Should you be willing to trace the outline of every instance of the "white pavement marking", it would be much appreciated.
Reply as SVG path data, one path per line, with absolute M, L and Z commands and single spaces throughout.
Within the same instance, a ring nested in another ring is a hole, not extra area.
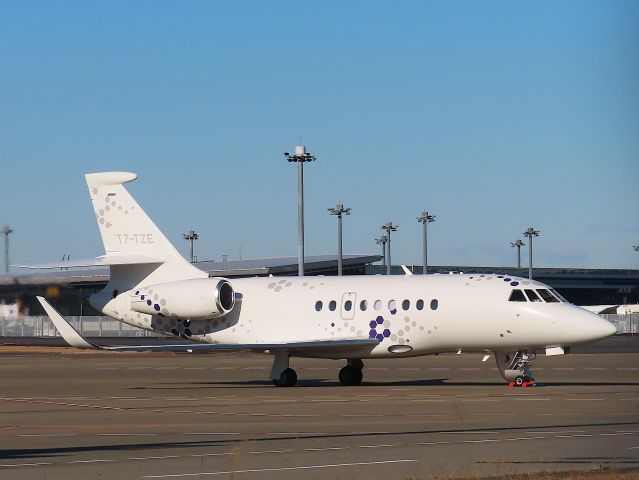
M 93 459 L 91 460 L 78 460 L 66 462 L 68 464 L 78 464 L 97 463 L 114 462 L 118 460 L 112 459 Z
M 265 454 L 284 453 L 288 453 L 296 451 L 292 449 L 285 449 L 283 450 L 277 450 L 257 451 L 251 451 L 248 453 L 253 454 Z
M 412 459 L 401 459 L 399 460 L 393 460 L 366 462 L 359 462 L 332 464 L 310 465 L 291 467 L 265 468 L 257 469 L 234 470 L 210 472 L 203 472 L 176 474 L 154 475 L 148 475 L 141 478 L 169 478 L 193 476 L 216 475 L 231 475 L 245 473 L 274 472 L 279 471 L 304 470 L 314 469 L 333 468 L 353 466 L 359 466 L 416 462 L 420 460 Z
M 605 399 L 601 398 L 567 398 L 564 400 L 573 401 L 602 401 Z

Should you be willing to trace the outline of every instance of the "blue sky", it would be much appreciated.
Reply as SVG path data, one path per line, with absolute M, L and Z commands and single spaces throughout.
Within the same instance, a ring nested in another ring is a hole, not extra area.
M 103 253 L 82 176 L 87 172 L 114 170 L 136 171 L 141 177 L 129 190 L 183 253 L 188 251 L 181 234 L 193 226 L 201 235 L 195 250 L 200 258 L 239 257 L 240 245 L 245 258 L 296 254 L 296 171 L 282 156 L 301 139 L 319 159 L 306 168 L 307 254 L 335 253 L 336 224 L 325 210 L 340 201 L 354 210 L 344 223 L 346 253 L 376 253 L 380 225 L 389 219 L 400 226 L 393 238 L 393 262 L 421 263 L 421 229 L 415 218 L 423 208 L 438 215 L 430 230 L 429 260 L 434 264 L 471 265 L 512 265 L 517 255 L 509 245 L 530 225 L 542 231 L 534 246 L 538 266 L 638 268 L 639 256 L 631 247 L 639 238 L 639 1 L 433 2 L 329 1 L 107 2 L 1 2 L 0 7 L 0 162 L 1 166 L 0 223 L 12 226 L 12 256 L 15 263 L 55 260 L 67 253 L 77 259 Z

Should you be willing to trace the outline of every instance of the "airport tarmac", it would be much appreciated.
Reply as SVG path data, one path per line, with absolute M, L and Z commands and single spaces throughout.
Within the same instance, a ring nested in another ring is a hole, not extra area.
M 271 357 L 248 354 L 200 355 L 185 354 L 88 352 L 59 348 L 0 347 L 2 378 L 0 397 L 0 479 L 82 479 L 103 478 L 159 479 L 219 478 L 274 479 L 288 478 L 405 479 L 544 471 L 639 467 L 639 353 L 582 354 L 536 359 L 533 372 L 544 386 L 523 389 L 507 388 L 496 370 L 493 358 L 482 364 L 480 355 L 445 355 L 407 359 L 366 361 L 364 383 L 356 387 L 340 387 L 336 377 L 342 361 L 291 359 L 300 379 L 296 388 L 275 388 L 268 379 Z

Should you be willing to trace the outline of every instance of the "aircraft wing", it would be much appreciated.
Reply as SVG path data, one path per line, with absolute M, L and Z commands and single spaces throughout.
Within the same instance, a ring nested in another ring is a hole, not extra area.
M 156 264 L 163 263 L 163 260 L 142 255 L 128 254 L 112 254 L 110 255 L 105 255 L 90 259 L 69 260 L 67 261 L 25 265 L 11 265 L 19 268 L 36 269 L 52 269 L 76 267 L 108 266 L 115 265 L 148 264 Z
M 155 345 L 107 346 L 98 346 L 88 341 L 51 306 L 45 298 L 38 296 L 37 298 L 63 338 L 71 346 L 83 349 L 98 349 L 112 351 L 155 351 L 188 352 L 245 351 L 261 352 L 279 350 L 286 350 L 291 354 L 300 354 L 316 352 L 345 353 L 375 348 L 379 343 L 378 339 L 358 338 L 335 340 L 331 339 L 300 342 L 243 344 L 219 344 L 199 343 Z

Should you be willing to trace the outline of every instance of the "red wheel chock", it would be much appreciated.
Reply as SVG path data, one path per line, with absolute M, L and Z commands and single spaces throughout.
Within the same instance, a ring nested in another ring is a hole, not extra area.
M 525 382 L 521 385 L 517 385 L 516 382 L 509 382 L 508 387 L 511 388 L 519 387 L 522 388 L 535 387 L 536 385 L 537 384 L 533 381 L 527 381 L 529 382 Z

